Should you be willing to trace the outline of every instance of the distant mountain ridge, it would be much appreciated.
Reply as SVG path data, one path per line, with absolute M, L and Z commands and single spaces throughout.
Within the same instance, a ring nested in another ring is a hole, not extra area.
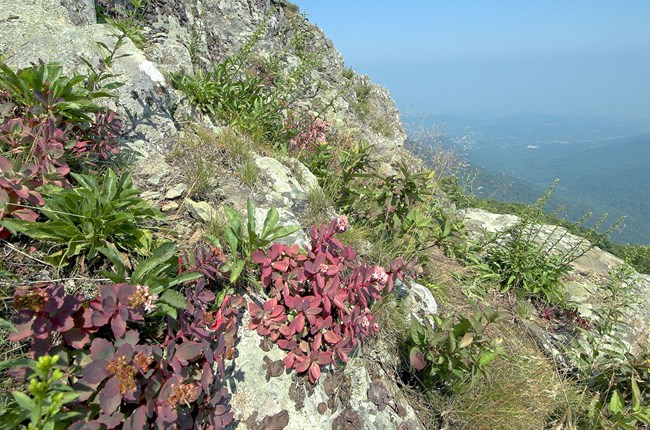
M 418 127 L 425 127 L 445 117 L 449 136 L 443 140 L 448 146 L 463 141 L 463 151 L 469 163 L 476 169 L 477 177 L 474 186 L 478 196 L 497 200 L 530 203 L 543 194 L 556 177 L 560 179 L 550 206 L 566 206 L 566 217 L 576 219 L 587 212 L 592 212 L 596 219 L 603 213 L 608 213 L 612 221 L 625 214 L 624 230 L 612 237 L 617 243 L 650 244 L 650 185 L 650 170 L 648 166 L 650 159 L 650 123 L 637 118 L 628 119 L 604 118 L 567 118 L 544 115 L 523 114 L 512 117 L 491 119 L 468 119 L 464 127 L 462 117 L 446 117 L 436 116 L 404 119 L 409 131 L 415 134 Z

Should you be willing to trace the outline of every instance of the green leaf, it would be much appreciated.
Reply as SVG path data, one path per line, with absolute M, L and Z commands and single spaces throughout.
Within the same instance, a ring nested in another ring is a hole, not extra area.
M 239 277 L 243 270 L 245 265 L 245 261 L 243 260 L 239 260 L 237 261 L 232 263 L 231 266 L 230 277 L 230 281 L 231 283 L 235 283 Z
M 0 318 L 0 329 L 7 330 L 11 332 L 15 332 L 17 331 L 13 324 L 10 322 L 2 318 Z M 0 361 L 0 366 L 2 365 Z
M 13 391 L 12 396 L 18 405 L 22 408 L 28 411 L 32 411 L 36 408 L 36 404 L 34 400 L 27 395 L 21 392 Z
M 101 197 L 104 201 L 108 202 L 114 199 L 116 195 L 117 191 L 117 177 L 113 170 L 109 169 L 105 176 L 104 181 L 102 185 Z
M 138 265 L 132 275 L 132 283 L 139 283 L 143 281 L 147 275 L 151 273 L 155 269 L 173 258 L 175 253 L 176 247 L 175 243 L 170 241 L 164 243 L 154 251 L 151 257 Z
M 231 254 L 236 257 L 238 250 L 239 238 L 229 225 L 224 231 L 224 238 L 230 249 Z
M 0 370 L 8 369 L 12 368 L 27 367 L 34 369 L 37 363 L 36 361 L 25 358 L 20 358 L 14 359 L 7 360 L 0 362 Z
M 489 351 L 491 352 L 487 352 L 480 357 L 479 362 L 479 367 L 482 368 L 490 363 L 495 359 L 497 358 L 499 354 L 498 353 L 494 351 Z
M 467 347 L 472 344 L 475 334 L 476 333 L 468 332 L 462 338 L 459 344 L 459 348 L 461 349 Z
M 282 226 L 284 227 L 275 228 L 271 230 L 271 236 L 267 238 L 271 241 L 290 235 L 299 230 L 300 230 L 300 226 Z
M 619 414 L 623 413 L 624 409 L 624 406 L 622 401 L 618 393 L 618 390 L 614 390 L 614 391 L 610 399 L 609 406 L 610 411 L 615 414 Z
M 187 305 L 186 298 L 183 294 L 176 290 L 168 289 L 161 295 L 158 301 L 166 304 L 176 309 L 186 309 Z
M 204 237 L 205 238 L 214 246 L 220 249 L 222 248 L 219 240 L 217 237 L 211 234 L 205 234 Z
M 263 227 L 262 234 L 261 233 L 262 238 L 266 238 L 269 233 L 277 224 L 279 220 L 279 213 L 275 207 L 271 207 L 267 213 L 264 223 Z
M 635 377 L 633 376 L 631 379 L 632 392 L 633 396 L 633 407 L 636 411 L 640 408 L 641 404 L 641 394 Z
M 416 345 L 424 345 L 426 341 L 426 337 L 427 333 L 423 325 L 415 318 L 411 318 L 411 326 L 410 331 L 411 337 L 413 341 Z
M 182 284 L 196 280 L 201 278 L 204 276 L 200 273 L 196 272 L 185 272 L 175 278 L 165 285 L 166 289 L 177 285 Z
M 163 303 L 159 301 L 156 305 L 158 309 L 163 315 L 167 315 L 173 318 L 174 319 L 178 319 L 178 314 L 177 309 L 165 303 Z
M 256 228 L 255 213 L 255 209 L 252 200 L 249 198 L 247 201 L 247 226 L 249 238 L 249 243 L 255 243 L 257 240 Z

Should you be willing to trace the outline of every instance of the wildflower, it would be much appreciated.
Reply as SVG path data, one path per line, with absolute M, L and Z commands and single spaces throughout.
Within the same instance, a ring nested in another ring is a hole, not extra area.
M 128 362 L 125 356 L 116 357 L 109 362 L 106 368 L 108 372 L 116 377 L 120 381 L 119 388 L 121 394 L 127 394 L 136 390 L 135 376 L 137 372 L 134 366 L 128 364 Z
M 371 279 L 373 282 L 377 282 L 381 284 L 381 285 L 385 285 L 388 281 L 389 277 L 384 268 L 380 266 L 375 266 L 372 270 Z
M 31 291 L 19 290 L 16 294 L 14 300 L 14 307 L 17 309 L 28 309 L 32 311 L 37 313 L 41 311 L 44 307 L 48 300 L 48 293 L 43 289 L 36 289 Z
M 143 306 L 146 312 L 152 312 L 155 308 L 155 303 L 158 298 L 158 295 L 150 291 L 149 286 L 136 285 L 135 287 L 136 291 L 129 297 L 129 304 L 134 307 Z
M 324 275 L 328 272 L 329 268 L 329 265 L 325 264 L 326 263 L 321 263 L 319 267 L 319 272 Z
M 136 354 L 136 355 L 133 359 L 133 363 L 137 369 L 139 369 L 142 373 L 146 373 L 153 361 L 153 357 L 151 356 L 146 356 L 144 353 L 140 352 Z
M 180 404 L 188 404 L 194 402 L 198 398 L 199 394 L 199 390 L 197 386 L 193 384 L 187 384 L 181 383 L 179 384 L 172 384 L 171 388 L 171 392 L 165 403 L 171 408 L 173 409 L 177 408 Z
M 364 315 L 360 318 L 360 322 L 359 323 L 363 328 L 368 329 L 370 326 L 370 321 L 366 315 Z
M 335 231 L 341 233 L 346 231 L 349 227 L 349 222 L 347 216 L 343 215 L 340 215 L 337 217 Z

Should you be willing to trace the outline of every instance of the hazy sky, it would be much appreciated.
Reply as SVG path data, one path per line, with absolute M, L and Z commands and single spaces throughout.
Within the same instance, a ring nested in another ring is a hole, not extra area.
M 467 0 L 463 1 L 413 0 L 296 0 L 311 21 L 322 28 L 353 70 L 371 75 L 374 81 L 388 87 L 403 113 L 462 114 L 503 114 L 533 112 L 581 116 L 602 115 L 640 115 L 650 117 L 650 0 Z

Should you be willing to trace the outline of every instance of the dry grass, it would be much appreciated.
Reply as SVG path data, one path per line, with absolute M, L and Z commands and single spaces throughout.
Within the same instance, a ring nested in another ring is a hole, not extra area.
M 493 429 L 518 430 L 557 428 L 560 420 L 569 415 L 566 411 L 575 411 L 584 408 L 583 391 L 575 383 L 564 378 L 559 374 L 554 364 L 537 349 L 532 339 L 516 326 L 508 323 L 500 324 L 500 331 L 504 338 L 508 357 L 495 362 L 491 369 L 491 378 L 473 386 L 464 385 L 457 388 L 454 394 L 443 401 L 444 409 L 441 413 L 448 429 L 489 430 Z
M 561 376 L 554 363 L 539 350 L 530 335 L 512 318 L 507 316 L 490 332 L 490 336 L 503 338 L 503 345 L 508 355 L 494 362 L 490 369 L 490 377 L 472 386 L 466 383 L 459 383 L 450 394 L 416 385 L 417 375 L 410 374 L 407 363 L 409 327 L 406 322 L 407 311 L 394 295 L 389 295 L 372 308 L 379 320 L 380 332 L 374 349 L 383 357 L 394 357 L 383 365 L 398 383 L 411 382 L 402 388 L 425 428 L 429 429 L 464 430 L 510 430 L 569 429 L 580 428 L 577 422 L 585 413 L 589 398 L 578 384 Z M 436 299 L 445 298 L 441 313 L 466 314 L 472 310 L 471 302 L 462 292 L 463 286 L 459 283 L 457 275 L 465 270 L 458 263 L 434 251 L 429 261 L 429 272 L 437 275 L 423 283 L 431 289 Z M 486 299 L 487 306 L 504 310 L 511 306 L 501 295 L 489 295 Z
M 203 195 L 214 183 L 214 179 L 220 175 L 233 175 L 238 178 L 241 184 L 251 188 L 255 186 L 260 178 L 259 170 L 254 159 L 254 151 L 257 149 L 252 141 L 231 128 L 222 129 L 219 133 L 201 126 L 194 126 L 188 128 L 183 137 L 177 141 L 169 158 L 172 163 L 178 167 L 185 177 L 189 184 L 188 197 Z

